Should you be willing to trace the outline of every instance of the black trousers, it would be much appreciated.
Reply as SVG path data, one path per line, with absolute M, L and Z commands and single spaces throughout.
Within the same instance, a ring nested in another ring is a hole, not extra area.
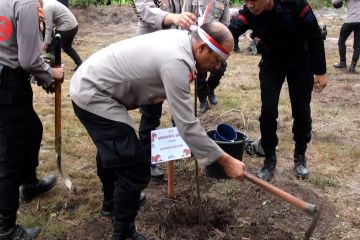
M 97 172 L 105 191 L 111 195 L 111 189 L 113 189 L 114 203 L 114 216 L 117 221 L 126 222 L 134 222 L 136 216 L 139 209 L 140 191 L 147 187 L 150 180 L 150 168 L 149 161 L 145 158 L 145 153 L 139 140 L 136 135 L 135 130 L 126 124 L 106 119 L 86 111 L 80 108 L 73 102 L 74 112 L 87 130 L 97 149 Z
M 76 51 L 72 46 L 73 41 L 78 31 L 78 26 L 74 27 L 76 28 L 66 31 L 58 31 L 57 29 L 56 33 L 59 33 L 61 36 L 61 46 L 65 53 L 67 53 L 72 60 L 74 61 L 77 66 L 80 66 L 82 63 L 82 61 L 80 57 Z
M 359 58 L 360 54 L 360 22 L 356 22 L 358 23 L 344 23 L 341 28 L 338 42 L 339 50 L 340 61 L 342 62 L 346 62 L 346 47 L 345 43 L 347 39 L 352 32 L 354 32 L 354 34 L 353 49 L 354 49 L 352 57 L 352 62 L 356 64 Z
M 281 89 L 286 77 L 287 80 L 291 105 L 292 110 L 293 124 L 292 130 L 295 143 L 302 145 L 306 145 L 311 139 L 312 122 L 311 115 L 311 109 L 310 104 L 314 81 L 314 77 L 309 68 L 302 68 L 295 70 L 281 70 L 268 66 L 263 61 L 260 65 L 260 71 L 259 75 L 261 92 L 261 102 L 262 102 L 260 119 L 261 142 L 266 156 L 269 155 L 275 154 L 275 149 L 278 143 L 277 130 L 278 106 Z
M 1 78 L 0 89 L 0 197 L 0 213 L 15 213 L 19 207 L 19 186 L 26 181 L 32 181 L 34 176 L 36 177 L 36 168 L 38 165 L 38 158 L 43 129 L 41 121 L 33 108 L 32 99 L 32 89 L 28 78 L 28 74 L 22 70 L 15 70 L 7 68 Z
M 220 81 L 223 76 L 225 72 L 227 67 L 227 62 L 223 61 L 220 66 L 219 70 L 211 72 L 209 77 L 207 80 L 207 73 L 198 73 L 197 80 L 197 85 L 198 83 L 197 90 L 197 94 L 200 101 L 204 101 L 206 98 L 209 92 L 214 91 L 214 90 L 220 83 Z
M 139 138 L 142 145 L 145 151 L 146 157 L 150 164 L 151 160 L 151 139 L 150 137 L 151 131 L 156 129 L 160 125 L 160 121 L 162 113 L 162 106 L 163 102 L 160 102 L 160 103 L 148 105 L 143 105 L 140 109 L 141 113 L 142 113 L 140 122 L 139 131 Z

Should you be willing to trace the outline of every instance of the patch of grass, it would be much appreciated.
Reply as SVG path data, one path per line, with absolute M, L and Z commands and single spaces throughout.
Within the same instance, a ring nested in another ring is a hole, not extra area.
M 319 188 L 323 190 L 327 187 L 338 188 L 341 186 L 340 183 L 341 182 L 333 177 L 331 177 L 331 178 L 321 174 L 317 173 L 311 178 L 310 177 L 310 181 L 314 186 Z

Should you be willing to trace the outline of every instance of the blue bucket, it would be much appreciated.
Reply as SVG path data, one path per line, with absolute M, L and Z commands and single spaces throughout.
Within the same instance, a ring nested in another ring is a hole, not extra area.
M 214 140 L 227 142 L 231 142 L 235 141 L 237 137 L 237 133 L 235 129 L 229 125 L 222 123 L 217 126 L 214 136 Z

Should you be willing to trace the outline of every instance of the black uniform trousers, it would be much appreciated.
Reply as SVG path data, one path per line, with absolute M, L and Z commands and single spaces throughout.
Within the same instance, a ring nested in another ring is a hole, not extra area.
M 123 123 L 110 120 L 91 113 L 80 108 L 73 102 L 74 112 L 80 120 L 87 130 L 97 149 L 97 172 L 104 189 L 108 195 L 103 197 L 110 197 L 113 192 L 114 202 L 114 215 L 116 220 L 129 223 L 134 222 L 136 216 L 139 209 L 140 194 L 143 189 L 146 188 L 150 180 L 150 168 L 149 161 L 146 159 L 144 150 L 133 128 Z
M 76 51 L 72 46 L 73 41 L 78 31 L 78 26 L 74 27 L 76 28 L 66 31 L 62 31 L 56 30 L 56 32 L 55 34 L 59 33 L 61 36 L 61 46 L 65 53 L 74 61 L 78 68 L 82 63 L 82 61 L 80 57 Z M 55 44 L 54 38 L 53 40 L 48 48 L 48 52 L 55 54 L 55 47 L 54 42 Z
M 141 114 L 142 113 L 140 122 L 139 131 L 139 137 L 140 141 L 144 148 L 147 160 L 151 163 L 151 136 L 150 138 L 151 131 L 156 129 L 160 125 L 160 121 L 162 113 L 162 106 L 163 102 L 159 102 L 159 103 L 147 105 L 143 105 L 140 109 Z
M 354 32 L 354 36 L 353 49 L 354 49 L 352 58 L 352 62 L 356 64 L 359 58 L 360 54 L 360 22 L 356 22 L 358 23 L 344 23 L 341 28 L 338 42 L 339 50 L 340 61 L 342 62 L 346 62 L 346 47 L 345 43 L 347 39 L 352 32 Z
M 224 60 L 221 64 L 219 69 L 215 71 L 211 72 L 209 77 L 207 80 L 207 73 L 198 73 L 197 78 L 197 94 L 200 101 L 205 101 L 205 100 L 208 95 L 208 93 L 214 91 L 214 90 L 220 83 L 220 81 L 223 76 L 225 72 L 227 67 L 227 64 Z
M 266 156 L 269 156 L 275 154 L 275 149 L 278 143 L 278 138 L 276 133 L 277 129 L 278 108 L 279 98 L 282 86 L 286 78 L 287 80 L 291 105 L 292 110 L 293 124 L 292 130 L 293 134 L 293 138 L 296 144 L 305 145 L 311 140 L 312 121 L 311 116 L 311 109 L 310 104 L 314 81 L 314 77 L 309 68 L 305 67 L 289 70 L 270 67 L 262 61 L 260 64 L 260 71 L 259 75 L 261 92 L 261 102 L 262 102 L 260 119 L 261 143 Z
M 29 75 L 24 71 L 19 69 L 15 70 L 6 67 L 1 77 L 0 88 L 0 197 L 0 214 L 15 214 L 19 206 L 19 188 L 22 183 L 36 181 L 36 168 L 38 165 L 38 158 L 43 129 L 42 124 L 38 116 L 34 110 L 32 102 L 32 98 L 33 94 L 29 79 Z

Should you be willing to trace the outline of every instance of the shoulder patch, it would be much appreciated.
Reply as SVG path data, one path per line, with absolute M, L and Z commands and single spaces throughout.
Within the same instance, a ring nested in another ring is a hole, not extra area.
M 13 28 L 10 20 L 7 18 L 3 16 L 0 16 L 0 42 L 8 40 L 13 32 Z

